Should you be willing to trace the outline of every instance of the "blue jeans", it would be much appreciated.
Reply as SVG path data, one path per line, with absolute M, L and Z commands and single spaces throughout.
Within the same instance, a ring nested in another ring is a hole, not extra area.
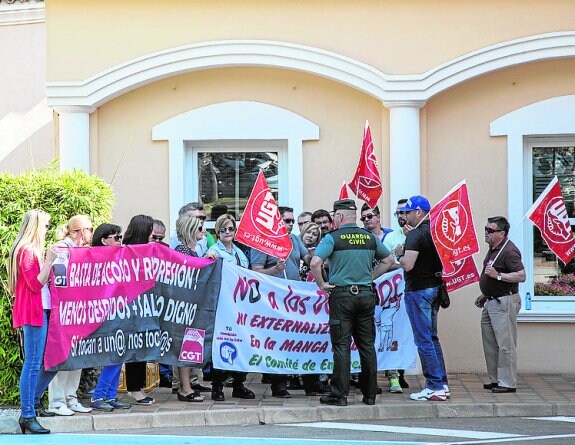
M 39 403 L 42 395 L 57 372 L 58 371 L 45 371 L 42 366 L 48 327 L 48 315 L 46 310 L 44 313 L 43 326 L 23 325 L 24 343 L 24 362 L 20 378 L 21 417 L 26 418 L 36 417 L 35 405 Z
M 102 399 L 106 400 L 115 399 L 117 394 L 117 388 L 121 372 L 122 364 L 116 364 L 103 367 L 93 394 L 92 400 Z
M 426 381 L 427 388 L 434 390 L 443 389 L 443 385 L 447 383 L 447 377 L 443 354 L 437 333 L 437 324 L 438 306 L 434 305 L 438 292 L 438 287 L 434 287 L 421 290 L 405 291 L 405 307 L 410 320 L 423 371 Z

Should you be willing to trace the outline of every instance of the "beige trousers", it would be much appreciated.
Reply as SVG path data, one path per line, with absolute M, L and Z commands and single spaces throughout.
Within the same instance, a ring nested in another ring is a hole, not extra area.
M 517 355 L 516 351 L 517 341 L 517 315 L 521 306 L 521 299 L 518 293 L 502 297 L 498 300 L 491 300 L 486 302 L 483 309 L 481 319 L 481 327 L 483 346 L 488 375 L 492 382 L 504 387 L 516 388 L 517 382 Z

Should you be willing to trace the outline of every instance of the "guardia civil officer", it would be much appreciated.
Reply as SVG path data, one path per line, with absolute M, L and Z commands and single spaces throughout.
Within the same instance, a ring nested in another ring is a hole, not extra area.
M 346 406 L 350 377 L 350 348 L 352 335 L 359 351 L 361 367 L 360 387 L 363 394 L 363 404 L 374 405 L 377 389 L 376 375 L 377 371 L 376 355 L 374 346 L 375 336 L 374 313 L 376 298 L 372 284 L 373 280 L 394 266 L 394 260 L 388 249 L 371 233 L 358 227 L 356 223 L 356 214 L 357 208 L 354 201 L 350 199 L 334 201 L 333 220 L 336 230 L 325 235 L 317 248 L 311 262 L 311 270 L 318 287 L 329 294 L 330 317 L 329 321 L 334 363 L 330 394 L 319 398 L 322 404 Z M 323 262 L 329 259 L 330 267 L 329 282 L 325 281 L 322 274 Z M 372 262 L 375 257 L 381 261 L 372 271 Z

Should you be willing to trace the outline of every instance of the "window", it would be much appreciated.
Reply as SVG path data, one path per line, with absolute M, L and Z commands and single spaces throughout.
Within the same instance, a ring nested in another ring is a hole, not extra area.
M 536 200 L 556 174 L 558 178 L 569 217 L 572 227 L 575 221 L 575 141 L 551 139 L 533 140 L 528 142 L 528 149 L 531 153 L 532 175 L 532 201 Z M 565 265 L 552 253 L 542 238 L 539 230 L 533 226 L 533 266 L 534 298 L 546 297 L 550 298 L 557 297 L 566 298 L 575 297 L 575 282 L 567 275 L 575 273 L 575 260 Z
M 278 203 L 287 198 L 287 175 L 285 174 L 287 162 L 287 150 L 285 141 L 265 141 L 249 140 L 235 141 L 199 141 L 189 142 L 186 155 L 185 180 L 186 188 L 185 193 L 186 201 L 201 201 L 204 206 L 208 221 L 207 226 L 212 229 L 218 216 L 227 210 L 238 220 L 244 210 L 256 179 L 260 170 L 264 173 L 266 180 Z M 215 209 L 214 206 L 226 206 Z
M 278 199 L 278 152 L 269 151 L 265 152 L 221 152 L 197 151 L 197 158 L 198 168 L 197 172 L 199 197 L 204 206 L 209 217 L 214 206 L 218 206 L 239 218 L 245 207 L 259 172 L 262 171 L 277 202 Z M 216 216 L 208 219 L 216 220 Z

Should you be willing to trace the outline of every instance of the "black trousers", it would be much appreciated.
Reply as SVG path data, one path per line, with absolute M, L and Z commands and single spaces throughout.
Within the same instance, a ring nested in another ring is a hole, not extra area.
M 142 390 L 146 385 L 146 372 L 147 362 L 132 362 L 128 363 L 125 363 L 125 371 L 126 383 L 127 391 L 133 392 Z
M 372 290 L 361 290 L 358 295 L 352 295 L 349 291 L 342 288 L 335 288 L 332 292 L 329 299 L 330 315 L 329 321 L 330 327 L 330 334 L 333 351 L 334 366 L 331 381 L 331 394 L 336 397 L 346 397 L 349 392 L 350 370 L 350 354 L 351 338 L 353 337 L 360 356 L 361 370 L 359 385 L 364 396 L 368 398 L 375 398 L 377 391 L 377 364 L 374 344 L 375 340 L 375 324 L 374 320 L 375 296 Z
M 243 372 L 235 371 L 228 371 L 212 368 L 212 390 L 222 390 L 224 382 L 228 377 L 233 377 L 233 388 L 239 388 L 243 387 L 246 379 L 247 373 Z

